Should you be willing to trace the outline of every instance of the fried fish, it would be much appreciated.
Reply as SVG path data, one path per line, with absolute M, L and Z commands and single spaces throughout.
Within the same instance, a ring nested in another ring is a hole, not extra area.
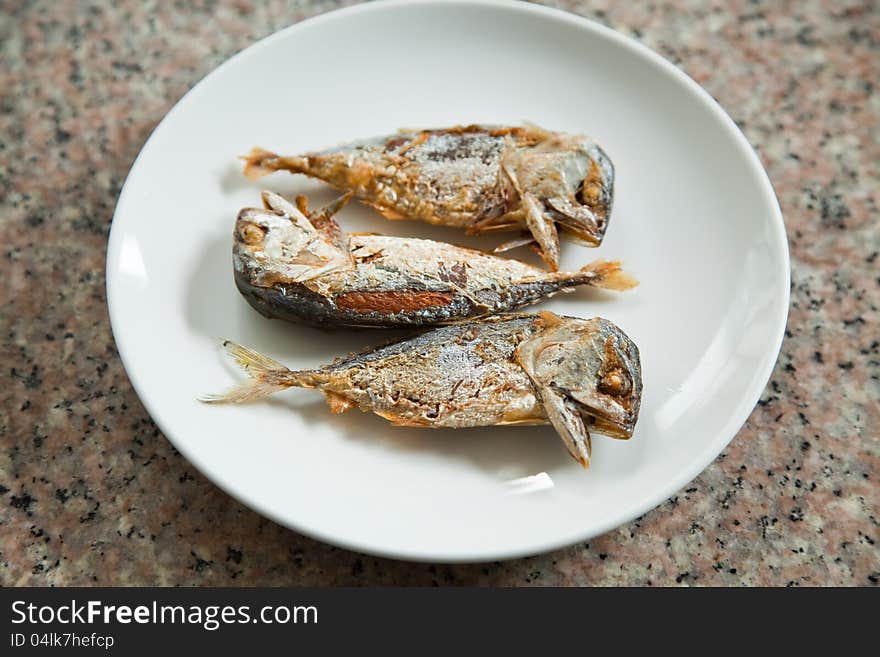
M 224 347 L 250 377 L 224 394 L 202 397 L 202 402 L 233 403 L 255 400 L 290 387 L 315 388 L 322 391 L 334 413 L 356 407 L 365 412 L 373 412 L 396 425 L 425 428 L 552 424 L 572 456 L 584 467 L 589 466 L 591 451 L 590 430 L 619 439 L 630 439 L 638 417 L 642 388 L 639 349 L 616 325 L 602 318 L 583 320 L 544 312 L 537 314 L 511 314 L 441 327 L 348 356 L 318 369 L 294 371 L 261 354 L 226 340 Z
M 559 259 L 559 229 L 572 240 L 592 247 L 601 244 L 612 210 L 614 175 L 613 163 L 599 145 L 586 136 L 547 131 L 535 126 L 507 127 L 473 125 L 431 130 L 408 131 L 302 155 L 282 156 L 256 147 L 245 158 L 245 174 L 252 179 L 280 170 L 312 176 L 344 191 L 349 191 L 390 219 L 410 218 L 465 229 L 470 235 L 488 231 L 523 230 L 525 237 L 506 243 L 499 250 L 533 242 L 549 269 L 557 270 Z
M 332 217 L 345 201 L 345 197 L 312 214 L 304 197 L 298 197 L 296 206 L 273 192 L 263 192 L 264 208 L 245 208 L 239 213 L 234 232 L 233 260 L 236 285 L 248 302 L 264 316 L 320 326 L 376 326 L 380 327 L 437 325 L 514 310 L 561 292 L 569 292 L 582 285 L 623 291 L 637 284 L 634 279 L 620 270 L 619 262 L 596 261 L 575 272 L 549 272 L 522 262 L 432 240 L 365 234 L 346 234 Z

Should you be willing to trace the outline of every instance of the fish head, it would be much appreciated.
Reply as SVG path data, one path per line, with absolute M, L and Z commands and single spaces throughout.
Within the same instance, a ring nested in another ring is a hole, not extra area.
M 600 244 L 606 231 L 612 208 L 614 179 L 614 166 L 603 149 L 590 139 L 577 135 L 553 134 L 533 147 L 519 150 L 513 155 L 520 189 L 529 191 L 542 201 L 544 217 L 554 222 L 575 241 L 591 246 Z
M 347 238 L 332 218 L 332 214 L 348 200 L 345 196 L 328 208 L 309 214 L 304 197 L 295 205 L 279 195 L 268 191 L 263 193 L 264 208 L 245 208 L 239 212 L 235 225 L 233 253 L 236 271 L 246 275 L 251 284 L 266 287 L 279 283 L 292 283 L 303 282 L 350 264 L 351 258 L 347 246 Z
M 585 425 L 600 433 L 616 438 L 627 439 L 631 437 L 638 417 L 642 387 L 640 362 L 638 348 L 622 330 L 609 321 L 601 318 L 586 320 L 556 316 L 550 313 L 542 313 L 543 329 L 519 347 L 518 358 L 538 388 L 552 394 L 541 394 L 547 405 L 547 397 L 564 401 L 571 410 L 579 414 Z
M 243 208 L 237 218 L 234 235 L 234 243 L 243 253 L 251 255 L 261 254 L 278 259 L 293 252 L 297 253 L 307 246 L 315 238 L 317 231 L 307 217 L 294 205 L 279 195 L 269 192 L 263 192 L 264 208 Z

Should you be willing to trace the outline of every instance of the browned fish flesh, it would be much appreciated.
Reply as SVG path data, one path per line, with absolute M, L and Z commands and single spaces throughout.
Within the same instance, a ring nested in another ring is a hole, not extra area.
M 509 127 L 472 125 L 430 130 L 408 131 L 302 155 L 282 156 L 256 147 L 245 159 L 245 174 L 253 179 L 280 170 L 308 175 L 354 195 L 390 219 L 410 218 L 464 229 L 471 234 L 500 230 L 523 230 L 528 238 L 515 240 L 500 249 L 532 241 L 548 266 L 555 271 L 559 260 L 559 229 L 576 242 L 592 246 L 600 245 L 610 218 L 613 198 L 614 170 L 611 160 L 597 143 L 588 137 L 545 130 L 535 126 Z
M 324 209 L 310 214 L 304 197 L 297 198 L 297 206 L 273 192 L 263 192 L 264 208 L 245 208 L 239 213 L 234 232 L 233 260 L 236 285 L 248 302 L 264 316 L 319 326 L 368 326 L 383 327 L 437 325 L 514 310 L 561 292 L 569 292 L 582 285 L 623 291 L 637 284 L 634 279 L 621 271 L 619 262 L 596 261 L 575 272 L 549 272 L 523 262 L 432 240 L 365 234 L 346 234 L 332 216 L 345 201 L 345 196 Z
M 444 326 L 352 355 L 317 369 L 294 371 L 261 354 L 228 341 L 223 345 L 250 378 L 225 394 L 203 397 L 203 401 L 216 403 L 247 402 L 290 387 L 317 388 L 324 393 L 333 413 L 356 407 L 365 412 L 373 412 L 396 425 L 431 428 L 444 427 L 459 428 L 496 425 L 552 424 L 573 457 L 586 468 L 591 455 L 590 430 L 619 439 L 630 439 L 638 417 L 642 388 L 639 348 L 615 325 L 603 318 L 584 320 L 544 312 L 537 314 L 511 314 Z

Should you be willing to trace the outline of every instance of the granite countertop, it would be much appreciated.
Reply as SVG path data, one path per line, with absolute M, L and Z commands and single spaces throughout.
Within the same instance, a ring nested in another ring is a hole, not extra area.
M 701 0 L 661 0 L 653 3 L 551 2 L 630 35 L 672 60 L 713 94 L 742 128 L 768 170 L 785 216 L 792 258 L 792 300 L 785 342 L 770 383 L 747 423 L 719 458 L 685 489 L 640 519 L 588 542 L 537 557 L 490 564 L 447 566 L 398 562 L 361 555 L 313 541 L 262 518 L 222 493 L 190 465 L 158 431 L 131 388 L 115 349 L 108 322 L 104 284 L 106 239 L 116 199 L 131 164 L 153 127 L 191 86 L 234 52 L 289 24 L 348 3 L 331 0 L 210 2 L 67 2 L 7 0 L 0 15 L 0 222 L 3 252 L 0 297 L 0 585 L 338 585 L 378 584 L 561 585 L 876 585 L 880 574 L 878 499 L 880 412 L 880 183 L 880 12 L 869 2 L 705 2 Z

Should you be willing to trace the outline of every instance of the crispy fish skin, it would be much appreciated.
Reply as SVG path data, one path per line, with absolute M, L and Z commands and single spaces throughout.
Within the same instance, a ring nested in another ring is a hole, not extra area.
M 606 153 L 589 137 L 548 131 L 535 126 L 512 127 L 472 125 L 432 130 L 408 131 L 302 155 L 282 156 L 256 147 L 245 159 L 245 174 L 252 179 L 280 170 L 316 177 L 341 190 L 349 191 L 390 219 L 411 218 L 465 229 L 471 235 L 493 230 L 526 230 L 549 268 L 557 270 L 559 255 L 558 227 L 577 242 L 592 246 L 600 245 L 607 227 L 613 203 L 614 167 Z
M 526 263 L 436 241 L 367 234 L 346 235 L 331 216 L 344 202 L 342 198 L 331 207 L 310 215 L 304 198 L 298 198 L 298 207 L 273 192 L 263 192 L 264 209 L 246 208 L 239 213 L 234 232 L 233 259 L 236 285 L 248 302 L 264 316 L 320 326 L 418 326 L 442 324 L 514 310 L 581 285 L 618 290 L 632 288 L 636 281 L 621 271 L 618 262 L 595 261 L 577 272 L 548 272 Z
M 617 438 L 630 438 L 638 417 L 642 387 L 639 353 L 635 344 L 616 326 L 603 318 L 585 320 L 546 313 L 511 314 L 441 327 L 342 358 L 327 366 L 313 370 L 293 371 L 262 355 L 228 341 L 223 345 L 251 378 L 224 394 L 201 398 L 207 402 L 236 403 L 257 399 L 289 387 L 317 388 L 324 393 L 334 413 L 355 407 L 378 415 L 399 426 L 456 428 L 514 424 L 553 424 L 572 456 L 587 468 L 591 453 L 589 429 Z

